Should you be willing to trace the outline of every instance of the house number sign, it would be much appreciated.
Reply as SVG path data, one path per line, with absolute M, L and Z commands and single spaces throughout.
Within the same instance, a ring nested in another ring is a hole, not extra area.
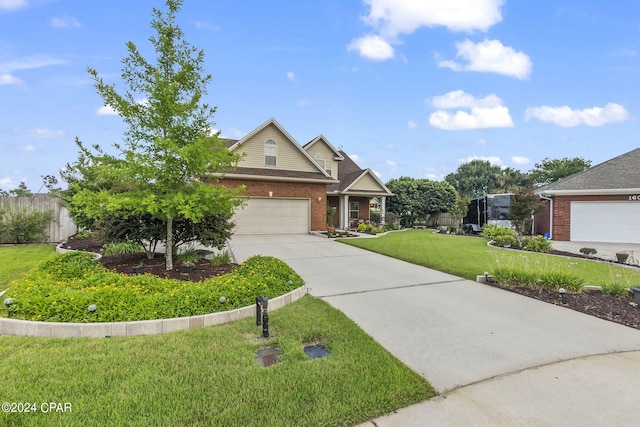
M 640 201 L 640 195 L 629 195 L 628 198 L 629 196 L 628 200 L 631 201 Z

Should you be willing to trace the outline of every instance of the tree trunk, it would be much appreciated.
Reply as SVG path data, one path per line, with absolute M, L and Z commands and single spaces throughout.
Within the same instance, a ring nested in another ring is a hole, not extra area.
M 172 230 L 173 224 L 173 217 L 168 217 L 167 222 L 167 236 L 166 241 L 165 256 L 166 262 L 165 269 L 168 271 L 173 269 L 173 234 Z

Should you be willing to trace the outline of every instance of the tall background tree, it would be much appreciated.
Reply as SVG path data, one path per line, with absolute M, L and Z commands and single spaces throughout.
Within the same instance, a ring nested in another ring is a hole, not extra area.
M 544 186 L 591 167 L 591 160 L 587 160 L 581 157 L 568 158 L 566 157 L 561 159 L 552 159 L 546 158 L 539 163 L 535 164 L 533 169 L 529 172 L 535 186 L 540 187 Z
M 534 215 L 544 209 L 544 203 L 536 193 L 534 187 L 524 187 L 516 190 L 511 200 L 511 204 L 509 212 L 509 217 L 512 223 L 515 227 L 521 241 L 526 229 L 531 225 L 533 215 Z
M 211 135 L 212 119 L 216 109 L 203 101 L 211 76 L 203 72 L 204 53 L 186 42 L 182 31 L 175 21 L 183 0 L 166 0 L 167 13 L 153 8 L 151 25 L 156 34 L 149 39 L 157 55 L 155 64 L 144 58 L 133 42 L 127 42 L 128 56 L 124 59 L 121 77 L 128 89 L 121 93 L 117 92 L 115 84 L 106 84 L 95 69 L 87 68 L 104 103 L 122 116 L 127 128 L 124 137 L 124 144 L 114 144 L 118 156 L 107 155 L 94 145 L 94 152 L 84 148 L 80 141 L 81 156 L 89 157 L 95 169 L 89 172 L 97 177 L 98 182 L 109 182 L 108 189 L 93 185 L 85 186 L 71 184 L 69 200 L 73 208 L 84 213 L 87 218 L 97 219 L 112 215 L 123 217 L 139 217 L 147 214 L 165 223 L 166 269 L 173 269 L 174 221 L 179 217 L 197 223 L 207 216 L 220 214 L 226 219 L 240 203 L 237 197 L 242 189 L 228 189 L 216 183 L 215 177 L 236 165 L 239 158 L 237 154 L 229 151 L 216 135 Z
M 388 211 L 401 216 L 401 220 L 403 225 L 408 227 L 412 226 L 417 219 L 422 219 L 426 221 L 431 217 L 436 216 L 441 213 L 448 212 L 452 209 L 456 201 L 457 196 L 455 190 L 449 183 L 433 181 L 426 179 L 418 179 L 407 177 L 399 177 L 401 178 L 391 180 L 385 184 L 395 195 L 388 199 L 387 206 Z
M 493 165 L 488 161 L 478 160 L 472 160 L 470 162 L 460 165 L 454 173 L 448 174 L 444 180 L 451 184 L 461 196 L 468 196 L 471 198 L 479 197 L 493 192 L 498 188 L 497 177 L 501 176 L 501 167 Z

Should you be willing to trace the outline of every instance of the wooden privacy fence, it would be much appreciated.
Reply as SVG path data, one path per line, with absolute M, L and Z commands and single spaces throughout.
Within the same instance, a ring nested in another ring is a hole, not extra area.
M 67 208 L 63 205 L 63 201 L 59 197 L 48 194 L 34 194 L 36 195 L 25 197 L 12 197 L 4 196 L 0 197 L 0 209 L 7 211 L 12 211 L 25 209 L 30 212 L 37 211 L 51 211 L 53 220 L 49 224 L 47 232 L 48 237 L 47 241 L 51 243 L 57 243 L 66 240 L 77 232 L 77 227 L 70 217 Z

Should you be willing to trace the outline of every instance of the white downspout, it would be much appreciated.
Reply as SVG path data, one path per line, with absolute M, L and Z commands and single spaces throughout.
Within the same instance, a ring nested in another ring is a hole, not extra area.
M 544 200 L 548 200 L 550 203 L 550 218 L 549 216 L 550 222 L 550 232 L 549 230 L 550 236 L 550 240 L 553 240 L 553 219 L 554 215 L 553 208 L 553 199 L 540 195 L 539 196 L 540 198 Z

